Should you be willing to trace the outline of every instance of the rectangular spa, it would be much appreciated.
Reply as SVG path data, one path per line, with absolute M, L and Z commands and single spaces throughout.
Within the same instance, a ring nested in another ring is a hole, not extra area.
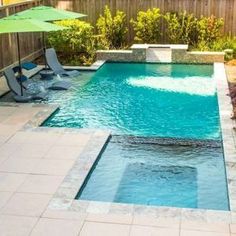
M 215 82 L 213 65 L 158 64 L 132 63 L 107 63 L 96 72 L 83 72 L 81 76 L 72 80 L 73 88 L 65 93 L 65 97 L 55 93 L 51 93 L 49 103 L 60 103 L 61 109 L 43 124 L 46 126 L 69 127 L 100 129 L 111 130 L 112 136 L 105 149 L 92 169 L 83 186 L 77 195 L 77 199 L 161 206 L 183 207 L 220 210 L 229 210 L 227 186 L 219 117 L 219 112 Z
M 163 142 L 158 141 L 158 144 L 145 143 L 146 139 L 134 140 L 130 137 L 113 136 L 98 162 L 87 179 L 83 187 L 77 195 L 77 199 L 99 201 L 148 205 L 206 209 L 225 210 L 229 210 L 224 162 L 222 152 L 221 142 L 215 141 L 196 143 L 192 142 L 188 144 L 184 141 L 179 145 L 175 144 L 175 140 L 168 140 L 168 142 Z

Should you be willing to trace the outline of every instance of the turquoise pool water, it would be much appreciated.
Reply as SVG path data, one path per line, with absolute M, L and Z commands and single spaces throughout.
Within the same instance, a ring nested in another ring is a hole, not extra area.
M 111 130 L 113 134 L 143 136 L 174 137 L 208 139 L 216 139 L 220 137 L 218 109 L 215 85 L 212 78 L 213 72 L 213 66 L 209 65 L 147 64 L 108 63 L 95 73 L 84 73 L 80 77 L 73 79 L 74 87 L 75 88 L 63 94 L 56 92 L 52 94 L 49 103 L 57 103 L 61 106 L 60 110 L 43 125 L 48 126 L 90 128 L 108 129 Z
M 114 136 L 107 146 L 86 184 L 77 197 L 78 199 L 87 200 L 124 203 L 164 206 L 221 210 L 228 210 L 228 200 L 226 183 L 224 162 L 222 156 L 222 149 L 218 142 L 212 143 L 210 148 L 206 143 L 202 142 L 200 146 L 188 145 L 190 146 L 148 144 L 133 142 L 132 138 L 118 136 Z
M 77 198 L 89 200 L 128 203 L 149 205 L 200 208 L 223 210 L 229 210 L 223 153 L 221 145 L 221 139 L 217 98 L 212 65 L 146 64 L 116 63 L 107 63 L 95 73 L 85 72 L 77 78 L 72 79 L 73 88 L 64 93 L 52 92 L 48 102 L 60 104 L 61 109 L 43 124 L 47 126 L 110 129 L 114 135 L 88 177 L 83 188 L 78 194 Z M 133 142 L 137 138 L 139 142 Z

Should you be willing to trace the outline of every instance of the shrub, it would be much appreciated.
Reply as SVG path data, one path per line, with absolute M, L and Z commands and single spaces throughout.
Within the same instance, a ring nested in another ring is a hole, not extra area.
M 222 18 L 217 18 L 213 15 L 209 17 L 204 17 L 202 16 L 199 20 L 197 24 L 198 44 L 198 49 L 203 50 L 207 50 L 211 49 L 212 44 L 216 41 L 221 37 L 221 31 L 224 23 Z
M 117 11 L 115 16 L 113 17 L 110 10 L 107 5 L 106 7 L 105 5 L 104 14 L 105 15 L 100 15 L 100 17 L 98 18 L 96 26 L 97 26 L 98 36 L 98 43 L 101 48 L 112 49 L 118 49 L 124 47 L 126 39 L 126 34 L 128 30 L 126 24 L 126 17 L 125 13 L 121 11 Z
M 226 54 L 225 59 L 228 60 L 234 58 L 236 58 L 236 37 L 223 37 L 214 42 L 213 43 L 211 46 L 211 50 L 216 51 L 222 51 L 226 50 Z M 231 50 L 232 50 L 232 56 L 230 52 L 230 51 Z M 226 49 L 230 49 L 230 50 L 228 50 Z
M 63 63 L 72 65 L 85 64 L 91 64 L 95 57 L 95 41 L 93 35 L 93 27 L 88 23 L 75 19 L 77 20 L 68 20 L 58 21 L 54 23 L 61 26 L 69 27 L 66 29 L 61 31 L 53 32 L 48 33 L 48 41 L 49 45 L 55 48 Z
M 131 18 L 131 23 L 133 26 L 135 33 L 135 38 L 134 38 L 137 42 L 144 43 L 158 43 L 160 38 L 160 22 L 161 16 L 160 9 L 156 8 L 152 8 L 154 9 L 149 9 L 145 12 L 143 11 L 139 11 L 137 17 L 136 21 L 132 19 Z
M 193 45 L 196 43 L 196 39 L 197 19 L 192 15 L 194 14 L 189 14 L 185 11 L 186 12 L 178 13 L 169 13 L 169 12 L 164 15 L 164 17 L 166 24 L 166 30 L 170 43 L 180 43 L 184 44 Z

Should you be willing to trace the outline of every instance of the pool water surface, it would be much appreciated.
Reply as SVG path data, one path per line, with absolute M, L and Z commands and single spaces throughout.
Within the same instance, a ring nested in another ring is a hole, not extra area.
M 88 180 L 77 196 L 78 199 L 87 200 L 111 202 L 149 205 L 194 208 L 221 210 L 229 210 L 224 163 L 222 156 L 222 148 L 219 142 L 213 142 L 209 148 L 209 143 L 202 142 L 199 146 L 192 145 L 186 146 L 163 144 L 145 144 L 145 138 L 141 144 L 134 141 L 128 137 L 113 136 L 88 179 Z
M 186 138 L 211 139 L 216 139 L 220 138 L 219 118 L 216 91 L 213 76 L 213 65 L 194 65 L 164 64 L 112 63 L 107 63 L 95 73 L 88 73 L 84 72 L 81 76 L 73 79 L 74 88 L 69 91 L 63 96 L 59 93 L 54 93 L 48 102 L 60 104 L 60 111 L 43 124 L 47 126 L 89 128 L 95 128 L 111 130 L 113 134 L 141 136 L 175 137 Z

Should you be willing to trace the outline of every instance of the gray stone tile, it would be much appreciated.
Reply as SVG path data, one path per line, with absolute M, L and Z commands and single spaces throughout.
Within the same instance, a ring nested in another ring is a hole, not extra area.
M 120 214 L 129 215 L 133 215 L 134 211 L 134 205 L 132 204 L 126 204 L 116 203 L 112 203 L 110 206 L 109 213 L 114 214 Z
M 49 204 L 48 209 L 55 210 L 68 210 L 70 209 L 73 202 L 73 199 L 68 199 L 58 198 L 55 198 L 51 199 L 51 200 Z
M 70 207 L 70 210 L 82 213 L 87 213 L 87 209 L 90 203 L 90 201 L 80 200 L 73 200 L 73 201 Z

